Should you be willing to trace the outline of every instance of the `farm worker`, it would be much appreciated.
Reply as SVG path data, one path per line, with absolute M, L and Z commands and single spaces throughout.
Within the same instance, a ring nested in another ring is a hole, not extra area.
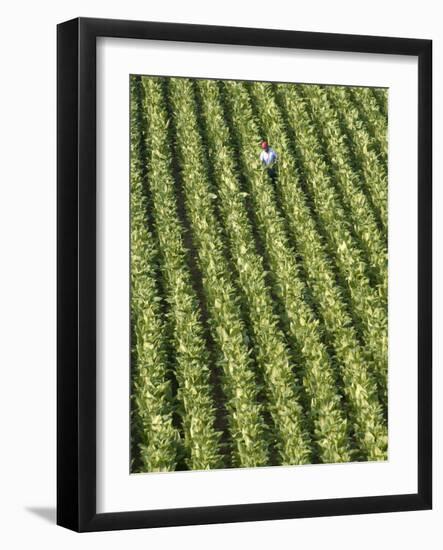
M 260 154 L 260 161 L 262 166 L 266 167 L 269 175 L 273 182 L 275 181 L 276 173 L 276 169 L 277 155 L 275 151 L 271 148 L 266 140 L 262 140 L 260 144 L 262 150 Z

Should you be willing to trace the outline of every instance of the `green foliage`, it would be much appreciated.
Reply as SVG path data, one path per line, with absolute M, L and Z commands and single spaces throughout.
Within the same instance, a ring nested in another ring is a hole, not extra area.
M 151 77 L 131 77 L 131 320 L 133 333 L 131 415 L 133 472 L 285 464 L 327 463 L 387 459 L 387 425 L 383 412 L 387 405 L 387 258 L 386 91 L 300 85 L 278 85 Z M 272 180 L 259 164 L 259 139 L 266 138 L 278 153 L 277 174 Z M 227 425 L 216 414 L 221 406 Z
M 179 435 L 172 422 L 172 400 L 171 387 L 167 377 L 165 346 L 165 332 L 159 304 L 161 300 L 156 287 L 156 257 L 152 236 L 145 224 L 146 208 L 143 194 L 142 161 L 140 155 L 142 132 L 137 111 L 140 107 L 140 99 L 137 79 L 132 78 L 131 83 L 132 98 L 131 103 L 131 292 L 131 319 L 133 334 L 133 353 L 135 358 L 132 376 L 132 431 L 135 469 L 142 471 L 162 471 L 175 470 Z
M 311 118 L 321 139 L 327 154 L 327 160 L 336 184 L 340 190 L 346 214 L 358 239 L 359 243 L 365 254 L 365 259 L 369 269 L 373 274 L 379 286 L 380 295 L 386 306 L 388 288 L 387 273 L 387 248 L 370 205 L 362 189 L 358 175 L 353 171 L 349 148 L 341 131 L 337 115 L 327 99 L 324 89 L 319 86 L 305 85 L 299 87 L 301 91 L 307 98 L 312 114 Z M 291 98 L 293 93 L 297 94 L 298 87 L 285 91 L 279 87 L 280 92 L 286 94 L 286 98 Z M 384 133 L 386 139 L 386 127 Z
M 347 182 L 343 172 L 337 173 L 333 182 L 329 177 L 326 162 L 319 152 L 321 148 L 306 108 L 308 100 L 315 111 L 320 125 L 328 125 L 328 143 L 333 144 L 338 131 L 334 134 L 332 117 L 325 118 L 317 97 L 313 97 L 313 86 L 305 86 L 300 89 L 311 88 L 308 99 L 304 100 L 294 86 L 287 90 L 279 87 L 288 117 L 288 123 L 293 126 L 297 137 L 297 148 L 300 152 L 301 163 L 306 176 L 306 181 L 318 215 L 324 227 L 329 247 L 348 292 L 354 313 L 361 324 L 365 342 L 373 358 L 373 366 L 384 403 L 387 401 L 387 353 L 388 333 L 386 304 L 387 296 L 387 253 L 382 244 L 375 221 L 370 216 L 370 211 L 362 207 L 364 198 L 362 194 L 354 200 L 358 187 L 355 182 Z M 378 293 L 372 288 L 367 276 L 368 268 L 348 226 L 348 220 L 353 220 L 356 231 L 363 239 L 367 233 L 366 241 L 370 259 L 378 268 L 378 274 L 382 284 Z M 352 207 L 345 211 L 335 190 L 334 183 L 341 184 Z M 344 160 L 338 148 L 331 145 L 333 158 L 332 164 L 338 167 L 345 167 Z
M 234 444 L 235 462 L 242 466 L 252 466 L 265 465 L 268 460 L 268 443 L 264 436 L 264 424 L 262 416 L 262 407 L 257 401 L 258 387 L 252 367 L 248 345 L 245 339 L 245 329 L 235 291 L 224 254 L 220 228 L 215 217 L 205 165 L 203 158 L 202 143 L 199 134 L 195 105 L 190 81 L 186 79 L 171 79 L 169 83 L 170 89 L 170 101 L 175 113 L 174 120 L 177 139 L 177 146 L 187 210 L 191 223 L 199 260 L 208 307 L 211 316 L 210 320 L 214 338 L 221 352 L 220 363 L 224 373 L 224 382 L 228 408 L 230 413 L 230 430 Z
M 377 106 L 381 114 L 387 121 L 388 117 L 388 90 L 381 88 L 371 88 L 370 90 L 377 103 Z
M 329 86 L 324 88 L 329 99 L 343 121 L 356 161 L 358 164 L 368 193 L 373 203 L 383 228 L 385 237 L 387 236 L 388 216 L 388 193 L 387 176 L 386 171 L 378 160 L 377 155 L 373 150 L 371 144 L 371 138 L 360 120 L 358 111 L 350 100 L 345 87 Z
M 302 257 L 310 288 L 316 300 L 323 319 L 323 325 L 334 347 L 344 384 L 344 390 L 348 400 L 354 432 L 362 454 L 373 460 L 384 459 L 386 455 L 387 437 L 386 430 L 377 396 L 376 384 L 367 368 L 367 357 L 360 347 L 352 321 L 347 313 L 341 289 L 337 286 L 332 266 L 325 253 L 323 241 L 317 231 L 302 188 L 300 178 L 285 129 L 281 113 L 278 108 L 270 85 L 256 82 L 252 87 L 254 96 L 259 102 L 260 116 L 268 137 L 280 153 L 278 181 L 282 200 L 292 237 Z M 317 146 L 309 139 L 314 131 L 308 127 L 301 127 L 297 139 L 305 155 L 305 166 L 311 176 L 310 189 L 312 194 L 318 194 L 317 185 L 325 192 L 324 197 L 318 196 L 317 206 L 322 209 L 331 225 L 330 230 L 336 231 L 333 218 L 335 212 L 332 206 L 339 208 L 338 204 L 333 201 L 333 197 L 322 172 L 322 160 L 315 157 L 315 150 L 308 148 Z M 337 238 L 337 260 L 342 259 L 344 267 L 350 261 L 347 252 L 353 251 L 352 240 L 342 240 L 334 233 L 331 238 Z M 348 281 L 353 285 L 354 268 L 360 270 L 360 261 L 356 261 L 349 270 Z M 346 226 L 339 231 L 347 238 Z M 360 284 L 355 285 L 356 292 L 360 292 Z M 332 214 L 325 212 L 329 204 Z M 380 315 L 386 316 L 385 311 L 381 310 Z M 378 346 L 383 346 L 384 342 L 380 341 Z M 374 322 L 378 321 L 374 314 Z
M 210 383 L 209 357 L 204 338 L 204 330 L 201 324 L 198 303 L 192 284 L 186 260 L 186 251 L 182 237 L 183 229 L 178 218 L 175 193 L 175 184 L 172 174 L 168 130 L 168 121 L 163 105 L 163 100 L 160 83 L 150 78 L 143 78 L 145 93 L 144 111 L 147 119 L 147 148 L 149 160 L 148 179 L 157 236 L 162 259 L 161 270 L 167 293 L 166 299 L 169 305 L 169 315 L 172 326 L 172 344 L 176 352 L 176 367 L 175 372 L 178 383 L 178 400 L 181 406 L 179 411 L 182 418 L 187 463 L 190 469 L 206 469 L 220 467 L 223 463 L 219 450 L 220 442 L 220 433 L 215 430 L 215 410 Z
M 387 117 L 381 112 L 375 96 L 371 88 L 352 88 L 348 89 L 348 94 L 357 107 L 360 116 L 372 138 L 374 149 L 379 155 L 383 167 L 386 173 L 387 171 L 388 146 Z M 380 90 L 386 98 L 387 91 Z
M 261 258 L 255 250 L 254 238 L 247 216 L 233 160 L 234 156 L 229 146 L 229 133 L 225 124 L 218 96 L 217 84 L 209 81 L 199 81 L 198 86 L 203 98 L 203 113 L 209 142 L 210 160 L 214 171 L 218 195 L 218 200 L 229 239 L 231 253 L 234 259 L 240 283 L 249 311 L 257 352 L 258 363 L 263 372 L 269 404 L 269 409 L 278 433 L 278 448 L 282 464 L 298 464 L 311 462 L 308 436 L 303 433 L 303 412 L 298 402 L 298 393 L 289 354 L 281 331 L 278 327 L 278 319 L 274 313 L 271 295 L 265 281 L 265 272 Z
M 318 323 L 308 305 L 304 300 L 304 288 L 299 276 L 294 254 L 290 247 L 284 231 L 284 223 L 277 211 L 269 179 L 259 167 L 257 162 L 256 137 L 257 133 L 242 84 L 227 82 L 225 86 L 227 103 L 232 114 L 233 124 L 242 153 L 240 158 L 243 170 L 249 184 L 257 217 L 259 229 L 266 247 L 266 254 L 275 277 L 276 291 L 284 304 L 289 326 L 289 331 L 296 348 L 300 350 L 301 360 L 298 368 L 303 377 L 303 384 L 309 400 L 310 414 L 314 424 L 314 437 L 319 448 L 318 453 L 323 462 L 337 462 L 348 461 L 350 457 L 347 439 L 347 425 L 341 410 L 340 401 L 327 353 L 318 333 Z M 232 192 L 231 204 L 237 201 L 236 218 L 242 217 L 245 226 L 245 208 Z M 228 156 L 219 161 L 223 167 L 229 166 L 229 161 L 233 156 Z M 247 234 L 250 249 L 253 247 L 252 237 Z M 224 140 L 229 141 L 229 137 L 225 129 Z M 228 215 L 233 216 L 230 208 Z M 248 251 L 248 258 L 253 254 Z M 211 119 L 216 116 L 213 111 Z M 235 182 L 235 175 L 231 177 Z

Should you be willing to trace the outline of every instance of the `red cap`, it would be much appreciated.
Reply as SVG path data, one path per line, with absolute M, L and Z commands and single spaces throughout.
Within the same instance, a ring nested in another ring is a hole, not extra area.
M 266 142 L 264 139 L 261 143 L 261 147 L 262 149 L 266 149 L 268 146 L 267 140 Z

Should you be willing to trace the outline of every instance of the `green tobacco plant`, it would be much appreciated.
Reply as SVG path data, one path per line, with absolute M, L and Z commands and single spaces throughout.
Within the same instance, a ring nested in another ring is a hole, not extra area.
M 355 460 L 386 460 L 387 456 L 387 110 L 386 91 L 333 87 L 131 76 L 131 434 L 132 472 L 142 472 L 347 462 Z M 279 158 L 271 174 L 259 161 L 261 139 L 267 139 Z
M 289 123 L 294 127 L 297 138 L 297 144 L 307 184 L 317 212 L 325 231 L 330 252 L 334 259 L 345 285 L 348 289 L 350 303 L 356 316 L 361 323 L 364 340 L 373 358 L 373 368 L 380 388 L 383 401 L 387 401 L 388 333 L 386 300 L 387 286 L 387 278 L 380 297 L 372 288 L 366 274 L 367 268 L 350 232 L 347 227 L 348 214 L 343 210 L 331 179 L 328 175 L 325 161 L 318 152 L 321 148 L 312 127 L 312 122 L 307 112 L 305 100 L 292 88 L 282 95 Z M 263 99 L 263 90 L 259 96 Z M 383 251 L 378 250 L 379 255 Z
M 270 413 L 274 421 L 278 437 L 278 448 L 282 464 L 299 464 L 311 461 L 308 436 L 303 433 L 303 411 L 298 402 L 299 398 L 290 358 L 284 339 L 284 335 L 278 327 L 278 320 L 273 310 L 272 297 L 266 283 L 262 259 L 255 250 L 255 243 L 236 175 L 232 152 L 229 146 L 229 134 L 223 118 L 223 113 L 219 102 L 217 84 L 213 82 L 201 81 L 197 84 L 202 97 L 202 110 L 209 142 L 210 159 L 219 195 L 214 200 L 219 204 L 229 241 L 231 252 L 234 259 L 241 287 L 248 308 L 257 349 L 257 359 L 265 381 Z
M 220 452 L 220 433 L 215 430 L 215 408 L 210 381 L 209 358 L 200 317 L 198 302 L 192 283 L 186 259 L 187 252 L 183 243 L 183 229 L 178 217 L 175 190 L 175 184 L 172 174 L 170 146 L 168 136 L 168 119 L 163 107 L 163 100 L 161 84 L 151 78 L 142 77 L 145 92 L 144 111 L 147 122 L 147 132 L 146 149 L 148 153 L 148 184 L 159 247 L 161 254 L 161 269 L 164 285 L 167 290 L 166 299 L 169 305 L 169 315 L 172 329 L 176 366 L 175 373 L 178 384 L 177 398 L 180 405 L 179 411 L 184 432 L 184 443 L 187 465 L 191 470 L 217 468 L 224 464 Z
M 370 88 L 372 94 L 376 100 L 377 105 L 380 112 L 383 117 L 387 120 L 388 116 L 388 93 L 387 89 L 377 88 Z
M 283 207 L 293 240 L 301 256 L 309 287 L 313 295 L 322 318 L 325 331 L 334 349 L 348 404 L 351 423 L 361 457 L 373 460 L 385 460 L 387 451 L 387 431 L 377 393 L 377 387 L 367 367 L 367 358 L 360 346 L 350 318 L 347 313 L 342 294 L 336 283 L 333 271 L 324 249 L 322 240 L 316 229 L 301 186 L 297 168 L 293 159 L 281 116 L 270 92 L 261 112 L 263 125 L 269 140 L 279 152 L 279 162 L 278 183 Z M 242 101 L 244 126 L 241 130 L 248 133 L 247 140 L 251 143 L 257 143 L 258 129 L 255 124 L 247 90 L 244 84 L 234 82 L 230 87 L 231 95 L 236 92 L 233 101 L 237 104 Z
M 169 471 L 177 469 L 177 449 L 180 439 L 178 431 L 174 428 L 172 418 L 172 395 L 166 363 L 164 323 L 160 306 L 161 298 L 158 293 L 156 283 L 156 256 L 152 236 L 146 226 L 146 206 L 143 191 L 143 160 L 141 156 L 143 134 L 141 126 L 141 107 L 139 81 L 132 76 L 131 83 L 131 192 L 130 196 L 131 210 L 131 317 L 133 341 L 132 394 L 132 447 L 135 451 L 134 462 L 138 471 Z
M 176 134 L 178 155 L 187 211 L 191 224 L 197 251 L 210 318 L 210 324 L 214 339 L 220 350 L 220 366 L 224 374 L 224 386 L 227 399 L 231 435 L 234 445 L 235 463 L 244 466 L 253 466 L 266 465 L 269 459 L 268 450 L 268 442 L 265 437 L 265 427 L 262 415 L 262 405 L 258 403 L 258 388 L 250 357 L 250 349 L 245 339 L 245 330 L 235 289 L 232 283 L 226 258 L 224 257 L 220 226 L 219 228 L 209 192 L 209 185 L 202 153 L 192 89 L 189 79 L 169 79 L 171 105 L 174 111 L 174 123 Z
M 378 152 L 383 168 L 387 173 L 388 145 L 387 116 L 383 115 L 380 110 L 375 97 L 370 88 L 360 87 L 348 89 L 348 94 L 351 98 L 356 106 L 367 130 L 371 136 L 374 146 L 375 151 Z M 382 90 L 382 93 L 387 94 L 387 90 Z
M 367 268 L 362 255 L 348 227 L 348 216 L 341 204 L 333 183 L 328 174 L 326 163 L 320 152 L 321 148 L 308 113 L 305 100 L 296 91 L 294 86 L 282 94 L 288 124 L 294 128 L 296 139 L 296 146 L 305 176 L 305 181 L 314 205 L 315 210 L 324 230 L 329 251 L 347 290 L 353 313 L 360 323 L 365 343 L 373 359 L 372 366 L 379 385 L 382 399 L 385 404 L 387 400 L 387 345 L 388 341 L 387 312 L 385 298 L 373 289 L 367 276 Z M 272 99 L 272 89 L 269 84 L 255 83 L 251 87 L 265 118 L 275 105 L 275 110 L 272 116 L 273 121 L 278 120 L 279 114 L 276 106 Z M 266 104 L 269 111 L 263 111 Z
M 386 172 L 379 162 L 376 154 L 371 147 L 371 138 L 363 126 L 359 117 L 358 111 L 350 100 L 344 87 L 332 86 L 328 86 L 324 88 L 329 99 L 341 118 L 354 154 L 355 159 L 359 166 L 365 186 L 375 208 L 383 229 L 386 239 L 388 228 L 388 188 Z
M 362 190 L 359 177 L 352 169 L 349 150 L 341 131 L 337 115 L 331 106 L 322 87 L 313 85 L 303 85 L 286 91 L 282 86 L 277 87 L 279 95 L 283 95 L 287 101 L 296 101 L 298 88 L 308 101 L 312 121 L 323 144 L 327 155 L 327 160 L 335 182 L 340 190 L 345 211 L 359 240 L 360 245 L 365 254 L 365 259 L 369 269 L 373 273 L 383 300 L 384 307 L 386 307 L 388 286 L 387 257 L 387 248 L 370 205 Z
M 270 266 L 274 272 L 277 291 L 284 305 L 288 320 L 290 336 L 302 359 L 296 369 L 302 376 L 303 386 L 308 398 L 309 411 L 314 427 L 314 439 L 320 461 L 331 463 L 351 460 L 348 443 L 347 424 L 342 412 L 340 400 L 327 353 L 318 333 L 318 322 L 303 298 L 304 289 L 299 277 L 294 255 L 284 234 L 283 223 L 275 207 L 269 181 L 265 173 L 258 168 L 256 140 L 252 141 L 248 132 L 248 122 L 245 118 L 242 98 L 235 96 L 235 83 L 226 83 L 226 96 L 232 112 L 233 122 L 242 153 L 240 159 L 244 173 L 249 183 L 259 225 Z M 251 316 L 256 318 L 257 342 L 261 352 L 271 343 L 268 335 L 261 325 L 266 319 L 262 312 L 271 310 L 269 292 L 264 288 L 264 272 L 254 247 L 254 240 L 239 187 L 233 153 L 227 145 L 230 141 L 229 131 L 224 119 L 217 84 L 203 81 L 198 84 L 203 97 L 204 113 L 211 141 L 212 161 L 217 178 L 221 204 L 226 224 L 230 229 L 233 253 L 238 259 L 240 278 L 243 274 L 245 292 L 250 296 Z M 271 390 L 274 385 L 274 406 L 279 406 L 282 399 L 279 394 L 289 394 L 285 386 L 291 382 L 291 374 L 283 364 L 280 375 L 288 380 L 287 384 L 281 384 L 280 390 L 271 379 Z M 268 354 L 264 355 L 265 365 L 272 357 L 272 345 Z M 280 365 L 273 361 L 271 365 Z

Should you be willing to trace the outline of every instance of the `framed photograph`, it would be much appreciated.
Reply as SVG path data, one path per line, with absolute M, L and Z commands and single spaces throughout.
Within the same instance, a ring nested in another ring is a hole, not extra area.
M 58 524 L 77 531 L 90 531 L 430 509 L 432 505 L 431 260 L 431 175 L 432 43 L 428 40 L 299 32 L 293 31 L 79 18 L 58 25 Z

